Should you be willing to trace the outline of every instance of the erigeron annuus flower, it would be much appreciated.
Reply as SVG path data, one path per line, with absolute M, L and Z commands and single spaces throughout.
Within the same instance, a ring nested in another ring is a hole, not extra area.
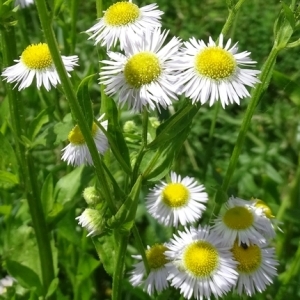
M 181 293 L 185 298 L 189 299 L 193 296 L 196 300 L 201 300 L 204 298 L 210 299 L 213 294 L 216 298 L 225 294 L 235 285 L 238 275 L 235 270 L 236 266 L 236 262 L 234 261 L 229 247 L 224 246 L 220 240 L 219 236 L 209 231 L 209 227 L 197 228 L 186 229 L 182 232 L 179 231 L 167 245 L 168 249 L 165 253 L 167 257 L 171 262 L 167 264 L 169 274 L 168 279 L 175 288 L 179 288 Z
M 171 171 L 171 182 L 169 183 L 161 182 L 161 184 L 155 186 L 146 197 L 146 206 L 149 212 L 158 222 L 167 226 L 172 226 L 185 225 L 196 221 L 200 219 L 202 215 L 202 213 L 206 208 L 204 204 L 208 201 L 208 195 L 204 190 L 204 186 L 198 184 L 194 178 L 188 177 L 181 178 L 181 176 Z
M 103 218 L 103 214 L 99 211 L 95 209 L 88 208 L 83 211 L 83 213 L 79 216 L 74 219 L 78 220 L 79 225 L 86 229 L 88 232 L 87 236 L 94 236 L 100 234 L 101 234 L 104 229 L 105 225 L 105 221 Z
M 18 5 L 22 8 L 24 8 L 28 6 L 29 6 L 34 3 L 34 0 L 16 0 L 15 2 L 15 6 L 19 6 Z
M 212 231 L 219 235 L 225 245 L 232 246 L 237 239 L 239 246 L 242 243 L 248 245 L 251 243 L 259 243 L 261 244 L 266 242 L 266 238 L 261 233 L 265 231 L 266 221 L 257 215 L 251 203 L 247 203 L 247 201 L 242 199 L 231 197 L 223 206 L 222 210 L 218 217 L 214 220 L 214 224 L 212 227 Z
M 273 278 L 277 275 L 276 266 L 279 264 L 275 258 L 275 252 L 274 248 L 267 247 L 266 245 L 262 246 L 254 244 L 247 245 L 245 244 L 241 244 L 240 247 L 236 241 L 231 250 L 233 254 L 234 259 L 238 262 L 237 269 L 239 276 L 236 285 L 237 292 L 241 295 L 245 292 L 249 296 L 251 296 L 257 292 L 255 291 L 262 292 L 265 290 L 268 285 L 272 284 Z
M 120 53 L 108 52 L 109 60 L 101 61 L 104 65 L 101 70 L 100 75 L 100 83 L 106 85 L 105 91 L 109 96 L 118 95 L 118 101 L 122 107 L 127 102 L 128 108 L 139 112 L 144 107 L 149 105 L 150 110 L 154 110 L 156 105 L 160 105 L 165 108 L 172 103 L 172 100 L 177 100 L 177 77 L 174 72 L 178 51 L 181 43 L 178 38 L 174 37 L 164 46 L 162 46 L 169 32 L 163 31 L 162 34 L 159 28 L 152 31 L 147 31 L 141 39 L 130 41 L 125 49 L 125 55 Z
M 256 63 L 249 58 L 250 52 L 245 51 L 238 54 L 237 43 L 231 47 L 231 39 L 229 39 L 225 46 L 223 44 L 223 35 L 221 34 L 217 45 L 210 37 L 207 46 L 204 41 L 193 38 L 184 43 L 185 49 L 183 47 L 181 61 L 178 65 L 178 69 L 182 71 L 179 83 L 183 85 L 182 92 L 194 102 L 200 102 L 203 104 L 208 102 L 211 107 L 216 101 L 220 100 L 223 108 L 230 103 L 235 103 L 239 104 L 241 99 L 250 95 L 245 86 L 253 87 L 259 80 L 255 77 L 261 71 L 240 67 L 245 66 L 250 66 Z
M 62 160 L 67 162 L 67 163 L 72 165 L 77 166 L 84 164 L 92 165 L 93 163 L 91 155 L 84 138 L 82 134 L 78 125 L 76 125 L 70 132 L 68 136 L 69 143 L 62 151 Z M 92 135 L 98 151 L 102 154 L 108 149 L 108 141 L 106 137 L 99 127 L 94 122 L 92 126 Z M 107 120 L 100 123 L 106 131 L 108 123 Z M 105 116 L 103 115 L 97 120 L 99 121 Z
M 19 91 L 26 88 L 31 85 L 36 76 L 36 83 L 38 90 L 43 85 L 48 92 L 51 88 L 51 84 L 54 88 L 55 86 L 60 83 L 60 79 L 55 67 L 47 44 L 43 43 L 33 44 L 28 46 L 22 53 L 19 60 L 15 60 L 16 64 L 12 66 L 5 68 L 2 75 L 8 83 L 12 83 L 16 82 L 16 86 L 19 85 L 18 89 Z M 77 67 L 78 56 L 62 56 L 62 60 L 67 72 L 73 71 L 75 65 Z M 68 73 L 69 77 L 71 75 Z
M 275 231 L 275 226 L 276 221 L 274 216 L 270 208 L 266 203 L 259 199 L 246 200 L 238 198 L 231 197 L 232 201 L 236 201 L 237 205 L 242 202 L 247 206 L 251 206 L 257 216 L 260 220 L 261 223 L 264 223 L 262 227 L 257 230 L 267 239 L 271 239 L 274 238 L 276 234 Z
M 160 16 L 164 13 L 157 9 L 157 4 L 151 4 L 140 8 L 130 0 L 131 1 L 124 1 L 115 3 L 106 10 L 103 17 L 99 19 L 99 22 L 89 29 L 86 33 L 93 33 L 89 39 L 95 39 L 95 44 L 99 43 L 103 46 L 107 45 L 107 49 L 110 49 L 113 45 L 114 47 L 119 39 L 120 42 L 120 48 L 123 49 L 127 41 L 133 42 L 141 34 L 146 30 L 151 30 L 161 26 L 160 21 Z
M 130 278 L 129 280 L 133 286 L 143 286 L 145 291 L 150 295 L 153 295 L 155 291 L 160 292 L 165 289 L 169 286 L 167 279 L 168 274 L 166 264 L 168 261 L 165 255 L 167 248 L 164 244 L 156 244 L 150 248 L 148 245 L 146 252 L 146 256 L 150 272 L 147 276 L 145 267 L 143 261 L 138 262 L 134 267 L 134 270 L 130 272 Z M 139 260 L 143 260 L 141 255 L 134 255 L 133 257 Z

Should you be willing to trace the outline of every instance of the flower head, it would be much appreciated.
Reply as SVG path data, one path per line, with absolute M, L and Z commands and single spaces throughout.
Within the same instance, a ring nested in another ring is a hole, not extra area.
M 166 266 L 167 260 L 165 256 L 166 246 L 162 244 L 156 244 L 150 248 L 148 245 L 146 252 L 147 261 L 149 266 L 150 272 L 146 279 L 144 280 L 146 273 L 145 267 L 143 261 L 138 262 L 134 267 L 134 271 L 131 271 L 129 280 L 133 286 L 138 286 L 143 285 L 146 292 L 151 296 L 155 291 L 160 292 L 165 289 L 169 286 L 167 279 L 168 274 Z M 142 260 L 142 256 L 140 255 L 132 256 L 137 259 Z
M 165 252 L 167 257 L 171 262 L 167 264 L 169 272 L 168 279 L 175 288 L 179 288 L 181 293 L 185 298 L 189 299 L 193 296 L 197 300 L 205 297 L 209 299 L 212 294 L 216 297 L 224 295 L 235 285 L 238 275 L 235 269 L 236 263 L 233 259 L 230 251 L 230 247 L 224 247 L 220 241 L 219 237 L 215 234 L 210 232 L 209 227 L 185 229 L 183 232 L 178 232 L 178 235 L 174 235 L 167 247 L 170 249 Z
M 8 67 L 3 71 L 2 75 L 8 83 L 12 83 L 16 82 L 16 85 L 20 84 L 18 88 L 19 91 L 26 88 L 32 84 L 34 78 L 36 77 L 36 82 L 38 90 L 43 85 L 48 92 L 51 88 L 51 84 L 54 87 L 61 82 L 55 67 L 47 44 L 43 43 L 33 44 L 27 47 L 22 53 L 19 60 L 15 60 L 16 64 L 12 66 Z M 67 71 L 68 72 L 72 71 L 77 64 L 78 56 L 62 56 L 62 60 Z
M 95 38 L 95 44 L 101 43 L 101 46 L 107 46 L 108 49 L 116 45 L 117 41 L 120 40 L 120 48 L 123 49 L 128 39 L 129 39 L 133 42 L 142 33 L 147 29 L 150 30 L 161 26 L 160 21 L 160 16 L 164 13 L 157 9 L 157 4 L 151 4 L 140 8 L 131 1 L 127 1 L 117 2 L 112 5 L 104 12 L 104 16 L 100 18 L 98 23 L 92 27 L 86 32 L 92 32 L 90 39 Z
M 242 243 L 248 245 L 251 243 L 265 243 L 266 239 L 262 234 L 265 230 L 265 226 L 267 225 L 266 220 L 258 216 L 255 211 L 255 210 L 250 202 L 242 199 L 232 197 L 225 203 L 223 212 L 216 218 L 212 227 L 212 231 L 218 234 L 222 239 L 224 244 L 227 245 L 232 246 L 237 239 L 238 245 Z
M 253 87 L 255 83 L 260 81 L 255 77 L 261 71 L 251 69 L 241 68 L 241 66 L 250 66 L 256 63 L 249 58 L 250 52 L 244 52 L 238 53 L 237 43 L 231 47 L 231 39 L 229 39 L 225 46 L 223 44 L 223 35 L 221 34 L 217 45 L 210 37 L 207 46 L 203 41 L 192 38 L 187 42 L 183 43 L 185 47 L 182 51 L 182 58 L 180 64 L 178 65 L 179 69 L 183 71 L 179 82 L 182 86 L 182 92 L 194 102 L 201 102 L 202 105 L 208 101 L 211 107 L 216 101 L 220 100 L 223 108 L 230 103 L 235 103 L 239 104 L 241 99 L 250 95 L 245 86 L 249 86 Z
M 169 183 L 161 182 L 161 184 L 155 186 L 146 197 L 146 206 L 150 214 L 159 222 L 167 226 L 172 226 L 185 225 L 197 221 L 202 215 L 202 213 L 206 208 L 204 204 L 208 201 L 208 196 L 206 192 L 204 192 L 204 186 L 198 184 L 194 178 L 188 177 L 181 178 L 181 176 L 171 171 L 171 182 Z
M 95 209 L 88 208 L 83 211 L 83 212 L 80 216 L 76 217 L 76 220 L 78 220 L 78 224 L 82 226 L 84 228 L 89 232 L 87 236 L 94 236 L 100 234 L 101 234 L 104 229 L 105 224 L 104 226 L 105 221 L 101 212 Z
M 29 6 L 34 3 L 34 0 L 15 0 L 15 6 L 19 6 L 18 5 L 22 8 Z
M 125 55 L 119 53 L 109 52 L 108 55 L 111 60 L 105 60 L 101 62 L 105 65 L 101 68 L 100 77 L 100 83 L 106 85 L 106 93 L 110 96 L 118 94 L 119 103 L 123 106 L 126 102 L 129 108 L 135 111 L 141 111 L 143 107 L 149 105 L 150 109 L 154 110 L 156 105 L 160 105 L 165 108 L 172 103 L 172 99 L 177 101 L 175 77 L 174 72 L 175 62 L 180 44 L 179 38 L 173 37 L 169 43 L 164 46 L 162 46 L 167 36 L 168 32 L 161 32 L 159 28 L 151 32 L 147 31 L 142 38 L 135 40 L 129 42 L 125 49 Z
M 239 245 L 235 242 L 231 250 L 233 254 L 234 259 L 238 262 L 237 269 L 239 275 L 238 280 L 236 286 L 237 292 L 241 295 L 244 291 L 247 295 L 252 296 L 257 291 L 262 292 L 266 289 L 267 285 L 271 285 L 273 277 L 277 275 L 276 268 L 278 264 L 275 258 L 275 252 L 273 248 L 269 248 L 266 246 L 262 246 L 254 244 L 247 245 L 243 244 Z
M 84 164 L 92 165 L 93 163 L 92 158 L 84 138 L 77 124 L 69 133 L 68 138 L 70 143 L 62 150 L 63 154 L 62 155 L 62 160 L 67 162 L 67 163 L 72 165 L 77 166 Z M 95 123 L 93 123 L 92 128 L 92 135 L 98 151 L 102 154 L 108 149 L 108 141 L 105 135 Z M 107 130 L 107 120 L 100 123 Z M 99 119 L 99 122 L 104 116 L 103 114 Z

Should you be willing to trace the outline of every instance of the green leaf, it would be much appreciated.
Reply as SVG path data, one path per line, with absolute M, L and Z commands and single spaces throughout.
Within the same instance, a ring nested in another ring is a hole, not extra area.
M 156 148 L 168 143 L 179 135 L 184 130 L 191 125 L 193 118 L 199 110 L 200 106 L 195 104 L 188 103 L 186 104 L 165 122 L 158 127 L 156 133 L 157 131 L 156 137 L 153 142 L 150 143 L 147 148 L 152 149 L 156 149 Z
M 282 1 L 281 0 L 281 4 L 283 8 L 284 14 L 289 23 L 294 30 L 295 27 L 295 19 L 294 14 L 288 5 Z
M 91 79 L 96 76 L 96 74 L 92 74 L 92 75 L 85 77 L 80 83 L 77 89 L 77 98 L 85 118 L 89 126 L 89 128 L 92 128 L 92 126 L 94 118 L 92 104 L 89 94 L 88 85 Z
M 82 256 L 81 254 L 79 261 L 77 269 L 76 280 L 76 284 L 80 285 L 85 280 L 89 278 L 97 267 L 100 265 L 100 261 L 95 259 L 94 257 L 86 253 L 85 252 Z
M 298 83 L 288 76 L 276 70 L 273 71 L 272 83 L 278 87 L 278 88 L 282 89 L 291 100 L 292 102 L 298 106 L 300 106 L 300 86 Z
M 93 239 L 94 244 L 99 257 L 102 263 L 105 270 L 108 274 L 112 276 L 114 271 L 115 255 L 114 238 L 112 234 L 107 234 L 107 235 L 94 238 Z
M 32 141 L 34 141 L 35 138 L 41 129 L 43 125 L 49 122 L 49 114 L 53 112 L 54 108 L 53 106 L 49 107 L 48 107 L 40 112 L 36 118 L 34 118 L 29 127 L 28 134 L 28 138 Z
M 82 188 L 87 185 L 91 178 L 92 174 L 89 169 L 83 166 L 77 168 L 71 172 L 60 179 L 55 186 L 54 191 L 54 204 L 52 209 L 48 215 L 48 221 L 50 226 L 56 224 L 69 210 L 76 205 L 76 203 L 80 198 L 75 199 L 79 192 L 84 189 Z
M 41 199 L 44 212 L 45 215 L 47 216 L 50 211 L 52 210 L 54 201 L 53 192 L 53 176 L 51 172 L 46 178 L 43 184 L 41 192 Z
M 12 206 L 10 205 L 1 205 L 0 208 L 0 214 L 2 215 L 9 216 L 11 212 L 12 208 Z
M 59 280 L 58 278 L 54 278 L 51 283 L 48 289 L 47 293 L 45 297 L 46 299 L 50 297 L 50 296 L 54 294 L 54 293 L 57 289 L 58 288 Z
M 71 131 L 74 125 L 73 126 L 72 117 L 70 113 L 64 117 L 64 118 L 62 122 L 57 123 L 54 127 L 54 132 L 56 135 L 57 136 L 55 141 L 53 145 L 57 145 L 67 140 L 69 132 Z
M 11 171 L 15 173 L 18 169 L 18 165 L 14 150 L 10 144 L 7 138 L 0 132 L 0 169 L 2 170 Z
M 148 151 L 143 158 L 140 168 L 144 179 L 150 181 L 157 181 L 164 177 L 169 171 L 172 165 L 174 160 L 177 156 L 180 150 L 190 131 L 190 127 L 185 127 L 185 129 L 178 132 L 176 136 L 166 144 L 164 144 L 155 151 Z
M 19 181 L 18 176 L 9 172 L 4 171 L 0 171 L 0 183 L 9 183 L 10 185 L 14 185 L 19 183 Z
M 7 269 L 11 276 L 15 278 L 20 285 L 31 290 L 35 290 L 38 295 L 41 296 L 42 294 L 42 286 L 39 277 L 31 268 L 27 267 L 16 261 L 10 260 L 6 260 L 6 265 Z

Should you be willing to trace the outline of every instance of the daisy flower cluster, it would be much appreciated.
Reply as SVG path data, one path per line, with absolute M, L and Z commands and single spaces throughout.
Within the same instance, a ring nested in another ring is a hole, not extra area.
M 147 247 L 146 253 L 147 263 L 150 270 L 148 274 L 141 255 L 132 256 L 140 262 L 138 262 L 130 273 L 129 280 L 133 286 L 141 286 L 150 296 L 171 286 L 179 290 L 185 299 L 209 299 L 213 296 L 218 298 L 233 290 L 240 295 L 244 294 L 251 296 L 258 292 L 263 292 L 270 285 L 277 274 L 276 269 L 278 263 L 275 257 L 275 250 L 270 244 L 275 236 L 275 224 L 271 210 L 262 200 L 256 199 L 249 201 L 238 198 L 232 197 L 225 203 L 219 215 L 213 220 L 211 225 L 198 225 L 205 208 L 208 197 L 203 186 L 198 184 L 194 178 L 182 177 L 171 171 L 171 182 L 162 182 L 154 187 L 146 197 L 146 206 L 150 214 L 161 224 L 177 228 L 183 226 L 183 230 L 178 230 L 169 241 L 162 244 L 157 244 Z
M 260 72 L 251 68 L 256 62 L 249 59 L 250 51 L 238 52 L 237 43 L 232 45 L 231 38 L 225 44 L 223 34 L 219 36 L 218 42 L 213 41 L 210 37 L 208 43 L 193 37 L 184 43 L 178 37 L 168 38 L 168 31 L 161 29 L 160 19 L 163 12 L 159 10 L 156 4 L 151 4 L 140 8 L 130 0 L 115 3 L 109 7 L 95 25 L 86 31 L 97 45 L 106 46 L 108 59 L 101 61 L 103 66 L 100 73 L 100 83 L 106 87 L 105 92 L 110 96 L 117 96 L 117 100 L 122 108 L 126 103 L 128 109 L 139 112 L 145 107 L 151 110 L 165 108 L 177 100 L 179 95 L 183 95 L 188 98 L 194 103 L 199 102 L 204 105 L 207 101 L 211 107 L 217 100 L 221 102 L 223 108 L 229 104 L 235 103 L 240 104 L 240 99 L 250 96 L 246 86 L 252 87 L 259 81 L 256 77 Z M 121 50 L 116 52 L 117 46 Z

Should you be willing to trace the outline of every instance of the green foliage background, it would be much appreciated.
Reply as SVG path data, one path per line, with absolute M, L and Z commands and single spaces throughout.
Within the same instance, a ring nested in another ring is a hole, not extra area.
M 282 232 L 278 231 L 275 244 L 280 262 L 279 279 L 262 294 L 252 297 L 256 299 L 280 299 L 279 286 L 286 282 L 285 299 L 300 299 L 299 272 L 291 281 L 285 282 L 287 268 L 294 268 L 296 274 L 300 266 L 291 265 L 300 241 L 300 199 L 299 195 L 300 183 L 299 155 L 300 131 L 299 115 L 300 97 L 300 58 L 298 48 L 284 50 L 279 56 L 269 88 L 257 108 L 228 194 L 247 199 L 257 197 L 268 203 L 279 220 Z M 111 280 L 98 259 L 91 238 L 86 237 L 87 233 L 78 226 L 75 219 L 86 206 L 81 194 L 85 187 L 94 183 L 93 169 L 89 167 L 73 169 L 60 161 L 61 150 L 66 143 L 68 133 L 73 126 L 71 115 L 66 100 L 58 90 L 52 89 L 49 93 L 42 89 L 39 93 L 33 86 L 19 93 L 26 112 L 27 132 L 31 139 L 26 141 L 31 148 L 37 168 L 38 188 L 41 192 L 44 212 L 47 216 L 47 222 L 52 230 L 52 248 L 54 255 L 57 278 L 50 287 L 59 299 L 110 299 Z M 19 284 L 8 290 L 8 296 L 0 296 L 0 299 L 37 299 L 41 285 L 41 274 L 36 243 L 26 201 L 23 197 L 23 188 L 19 183 L 17 159 L 14 154 L 14 135 L 10 126 L 8 103 L 3 85 L 0 85 L 0 278 L 5 276 L 8 272 L 18 280 Z M 193 176 L 206 186 L 210 199 L 203 223 L 208 222 L 211 216 L 213 195 L 222 182 L 244 113 L 249 100 L 241 100 L 241 106 L 233 105 L 219 111 L 213 139 L 209 139 L 210 128 L 216 112 L 216 107 L 203 106 L 194 120 L 188 139 L 181 149 L 173 167 L 175 171 L 183 175 Z M 72 35 L 71 0 L 53 2 L 55 6 L 55 31 L 62 54 L 66 55 L 77 54 L 80 66 L 72 74 L 72 80 L 76 85 L 83 77 L 99 72 L 99 61 L 105 54 L 103 49 L 95 47 L 84 32 L 96 22 L 95 1 L 80 1 L 76 18 L 76 35 Z M 164 28 L 185 40 L 192 36 L 207 41 L 209 36 L 217 38 L 228 15 L 226 2 L 221 0 L 157 0 L 159 8 L 165 12 L 162 18 Z M 239 50 L 251 52 L 252 59 L 256 60 L 258 68 L 262 66 L 272 46 L 274 22 L 280 9 L 280 2 L 273 0 L 254 0 L 245 2 L 228 36 L 239 43 Z M 35 6 L 16 12 L 18 23 L 16 27 L 18 53 L 21 54 L 27 45 L 44 41 Z M 157 224 L 146 212 L 143 198 L 154 183 L 150 182 L 142 192 L 136 223 L 146 245 L 166 241 L 173 233 Z M 89 91 L 95 115 L 100 112 L 100 88 L 95 76 L 91 81 Z M 141 289 L 133 289 L 127 281 L 124 285 L 123 300 L 150 299 Z M 140 138 L 141 132 L 136 132 L 126 140 L 132 154 L 136 150 L 136 143 Z M 122 184 L 124 175 L 116 161 L 111 160 L 111 167 L 118 182 Z M 139 125 L 141 121 L 139 115 L 134 115 L 124 110 L 121 115 L 122 126 L 127 120 L 133 120 Z M 131 236 L 129 254 L 137 254 L 135 242 Z M 126 262 L 127 272 L 131 270 L 134 260 L 128 256 Z M 161 123 L 168 118 L 169 112 L 165 111 L 159 116 Z M 113 260 L 108 245 L 106 261 Z M 152 1 L 136 1 L 140 5 L 148 4 Z M 105 10 L 113 1 L 104 1 Z M 224 299 L 240 299 L 233 294 Z M 175 299 L 181 299 L 174 291 Z M 157 299 L 166 299 L 164 295 Z

